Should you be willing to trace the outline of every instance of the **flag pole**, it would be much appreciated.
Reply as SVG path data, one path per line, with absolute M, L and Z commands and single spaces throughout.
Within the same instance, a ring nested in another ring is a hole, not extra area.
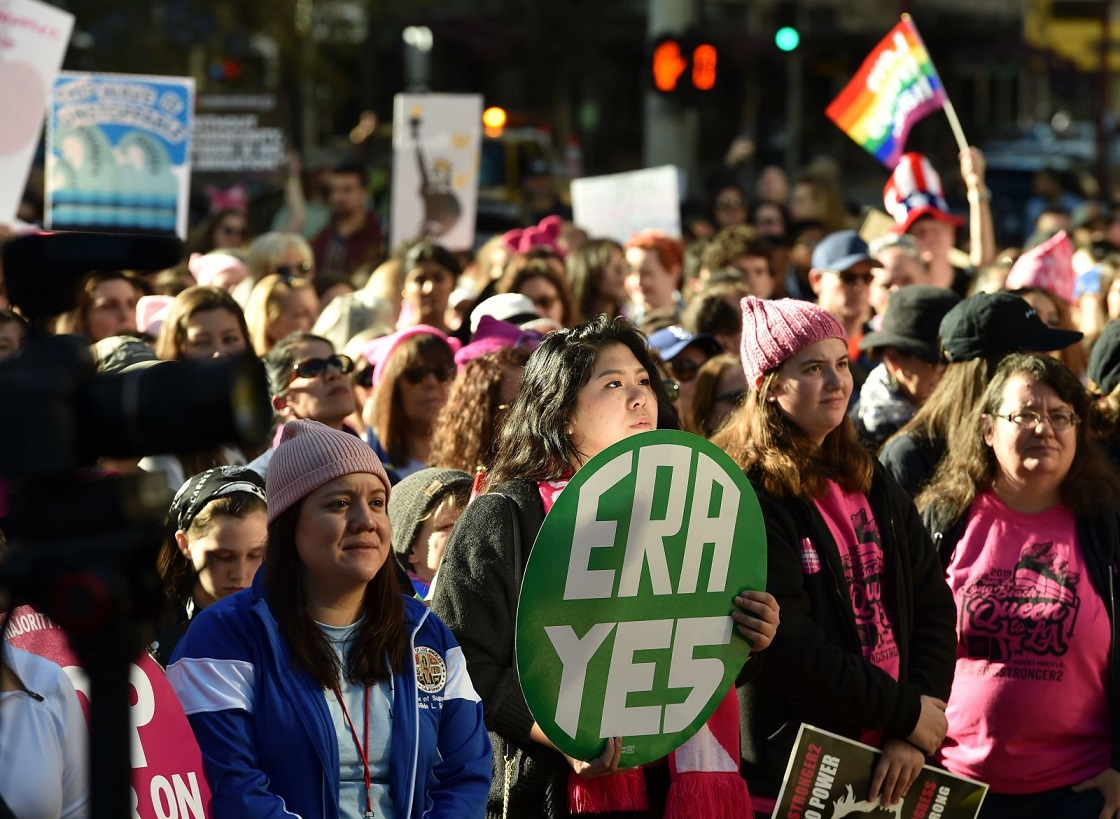
M 959 150 L 964 152 L 969 146 L 955 109 L 943 85 L 942 90 L 944 94 L 943 109 L 946 115 Z M 921 38 L 909 14 L 904 12 L 901 16 L 902 21 L 908 24 L 920 40 Z M 925 47 L 923 41 L 921 46 Z

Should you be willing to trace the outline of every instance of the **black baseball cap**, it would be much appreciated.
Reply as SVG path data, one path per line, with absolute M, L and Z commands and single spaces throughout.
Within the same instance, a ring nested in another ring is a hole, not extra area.
M 1040 319 L 1034 309 L 1021 297 L 1008 293 L 977 293 L 950 309 L 941 322 L 939 332 L 941 347 L 948 362 L 965 361 L 1015 352 L 1048 352 L 1063 349 L 1081 340 L 1084 336 L 1081 332 L 1051 328 Z
M 1089 359 L 1088 375 L 1102 394 L 1109 396 L 1120 382 L 1120 321 L 1112 321 L 1105 328 L 1094 345 Z
M 866 335 L 859 341 L 860 350 L 874 350 L 886 347 L 892 347 L 931 363 L 937 363 L 940 358 L 938 346 L 938 333 L 941 322 L 950 309 L 960 303 L 960 296 L 948 289 L 925 285 L 907 285 L 891 293 L 888 306 L 880 330 Z

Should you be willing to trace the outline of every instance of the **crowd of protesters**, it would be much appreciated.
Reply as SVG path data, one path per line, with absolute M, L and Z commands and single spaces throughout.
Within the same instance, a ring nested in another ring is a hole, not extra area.
M 738 713 L 742 786 L 712 800 L 721 818 L 770 815 L 800 724 L 810 723 L 882 749 L 868 798 L 897 804 L 927 762 L 991 784 L 981 817 L 1120 817 L 1120 667 L 1116 659 L 1116 589 L 1120 550 L 1120 220 L 1104 202 L 1038 195 L 1023 204 L 1032 231 L 1022 247 L 997 249 L 983 154 L 972 147 L 939 173 L 925 156 L 910 152 L 884 180 L 885 230 L 848 204 L 834 168 L 818 162 L 792 178 L 769 166 L 748 186 L 729 176 L 712 185 L 709 211 L 685 213 L 683 238 L 649 229 L 623 239 L 589 235 L 558 212 L 459 254 L 423 238 L 385 249 L 363 166 L 345 162 L 322 174 L 327 195 L 311 209 L 294 188 L 272 231 L 250 237 L 244 210 L 221 208 L 195 229 L 189 258 L 172 270 L 95 272 L 83 284 L 76 309 L 55 321 L 55 332 L 84 336 L 100 372 L 120 372 L 177 359 L 261 358 L 276 420 L 269 441 L 256 452 L 230 447 L 101 464 L 106 470 L 159 472 L 175 495 L 158 561 L 168 605 L 152 650 L 179 696 L 202 749 L 216 816 L 566 817 L 595 802 L 599 815 L 683 817 L 674 759 L 622 771 L 617 737 L 593 760 L 562 755 L 532 719 L 515 672 L 512 629 L 522 571 L 541 522 L 568 479 L 599 451 L 642 429 L 682 429 L 713 441 L 745 472 L 761 502 L 767 537 L 768 586 L 729 600 L 738 629 L 763 656 L 719 714 Z M 12 697 L 43 673 L 18 654 L 0 654 L 0 719 L 6 732 L 35 709 Z M 0 293 L 0 359 L 19 354 L 29 326 Z M 417 682 L 420 658 L 437 656 L 443 669 L 438 696 Z M 28 788 L 0 768 L 0 795 L 27 805 Z M 967 213 L 949 209 L 941 175 L 964 185 Z M 54 782 L 48 796 L 70 816 L 83 809 Z M 55 707 L 72 716 L 73 691 L 54 684 Z

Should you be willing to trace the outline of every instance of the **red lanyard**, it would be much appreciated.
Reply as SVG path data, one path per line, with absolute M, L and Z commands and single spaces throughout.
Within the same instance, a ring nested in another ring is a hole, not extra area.
M 345 720 L 353 738 L 364 767 L 364 781 L 366 792 L 366 819 L 374 819 L 375 815 L 373 809 L 371 775 L 368 758 L 369 738 L 369 685 L 367 684 L 364 690 L 364 733 L 365 741 L 364 745 L 359 739 L 355 727 L 346 707 L 345 703 L 338 688 L 334 688 L 333 691 L 340 706 Z

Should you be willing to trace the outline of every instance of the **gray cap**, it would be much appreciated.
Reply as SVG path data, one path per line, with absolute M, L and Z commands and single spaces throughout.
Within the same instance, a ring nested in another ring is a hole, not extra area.
M 405 566 L 422 518 L 432 510 L 443 497 L 452 492 L 468 487 L 473 481 L 472 475 L 460 470 L 435 467 L 429 467 L 409 475 L 393 486 L 389 501 L 388 512 L 390 520 L 392 549 L 399 562 Z
M 143 341 L 132 336 L 118 335 L 105 338 L 93 344 L 92 349 L 98 372 L 102 374 L 113 374 L 122 372 L 136 365 L 160 361 L 152 347 Z

